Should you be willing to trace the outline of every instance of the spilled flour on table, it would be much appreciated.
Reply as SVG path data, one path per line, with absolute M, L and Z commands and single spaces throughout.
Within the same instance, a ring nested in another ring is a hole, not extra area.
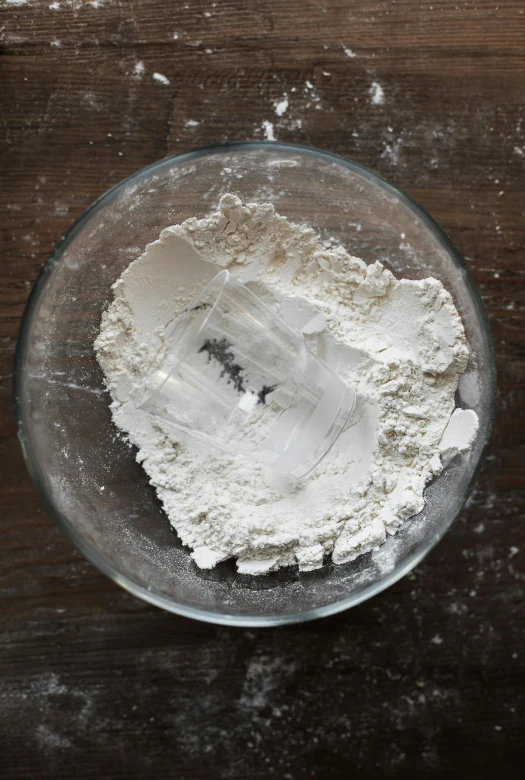
M 111 394 L 114 422 L 138 449 L 137 457 L 153 484 L 173 526 L 199 566 L 207 568 L 234 556 L 239 572 L 257 574 L 295 563 L 304 571 L 319 568 L 328 554 L 339 565 L 378 547 L 406 521 L 424 508 L 424 486 L 442 470 L 442 460 L 468 448 L 478 430 L 476 413 L 454 414 L 456 388 L 469 359 L 464 330 L 449 293 L 438 280 L 398 280 L 379 261 L 369 266 L 340 247 L 325 248 L 312 228 L 291 223 L 267 203 L 244 203 L 231 194 L 222 196 L 218 211 L 202 220 L 194 218 L 166 229 L 125 271 L 113 287 L 114 300 L 104 314 L 95 347 Z M 287 479 L 250 460 L 210 450 L 160 420 L 134 408 L 130 398 L 166 351 L 165 327 L 186 307 L 220 268 L 226 268 L 304 334 L 309 348 L 331 365 L 358 392 L 355 418 L 319 466 L 301 481 Z

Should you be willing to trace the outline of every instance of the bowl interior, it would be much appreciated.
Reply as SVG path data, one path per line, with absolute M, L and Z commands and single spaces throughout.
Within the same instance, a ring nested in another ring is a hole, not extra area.
M 20 436 L 32 475 L 60 527 L 92 562 L 134 593 L 171 610 L 213 621 L 253 625 L 300 620 L 337 611 L 369 597 L 406 573 L 437 541 L 460 511 L 474 479 L 492 428 L 495 382 L 494 364 L 489 333 L 481 302 L 465 265 L 435 223 L 408 198 L 369 171 L 334 156 L 299 147 L 276 144 L 238 144 L 169 158 L 136 174 L 109 192 L 82 216 L 50 258 L 37 283 L 25 315 L 18 350 L 16 389 Z M 143 470 L 135 461 L 136 451 L 123 440 L 112 423 L 107 392 L 93 349 L 102 311 L 111 299 L 111 285 L 134 258 L 167 226 L 193 216 L 203 217 L 214 210 L 221 194 L 230 190 L 248 200 L 270 200 L 291 221 L 308 223 L 325 238 L 332 238 L 368 263 L 379 259 L 397 275 L 413 278 L 438 277 L 452 294 L 464 324 L 471 353 L 468 371 L 460 381 L 457 404 L 477 410 L 481 428 L 472 451 L 455 459 L 426 491 L 426 509 L 375 552 L 343 566 L 327 565 L 317 572 L 299 574 L 295 568 L 256 578 L 236 574 L 234 563 L 228 561 L 209 571 L 198 569 L 174 533 Z

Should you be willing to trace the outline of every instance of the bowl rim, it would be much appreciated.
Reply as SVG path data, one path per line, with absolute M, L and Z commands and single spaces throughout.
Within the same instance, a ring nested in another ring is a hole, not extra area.
M 463 509 L 464 502 L 442 527 L 419 542 L 406 557 L 403 563 L 374 583 L 365 587 L 351 595 L 327 605 L 307 609 L 285 615 L 274 613 L 259 616 L 229 615 L 179 604 L 160 594 L 153 593 L 130 577 L 116 570 L 74 527 L 47 494 L 42 470 L 34 451 L 24 405 L 24 369 L 28 346 L 28 339 L 35 313 L 42 298 L 48 280 L 68 245 L 91 217 L 101 208 L 112 201 L 126 186 L 151 174 L 174 165 L 218 154 L 253 151 L 260 149 L 297 153 L 342 166 L 376 183 L 404 204 L 434 237 L 462 272 L 464 281 L 483 327 L 482 334 L 488 357 L 486 369 L 489 394 L 489 411 L 485 436 L 479 456 L 466 490 L 465 502 L 472 491 L 482 467 L 494 425 L 497 388 L 495 354 L 490 324 L 479 290 L 464 259 L 438 223 L 410 196 L 381 176 L 363 165 L 334 153 L 305 145 L 272 141 L 233 141 L 226 143 L 200 147 L 183 153 L 170 155 L 140 169 L 114 185 L 93 202 L 73 223 L 58 242 L 41 268 L 27 301 L 21 321 L 15 352 L 13 382 L 15 415 L 18 436 L 27 468 L 47 510 L 62 532 L 87 560 L 112 580 L 129 592 L 144 601 L 176 614 L 214 624 L 244 627 L 266 627 L 304 622 L 336 614 L 357 605 L 388 588 L 407 574 L 422 560 L 445 534 Z

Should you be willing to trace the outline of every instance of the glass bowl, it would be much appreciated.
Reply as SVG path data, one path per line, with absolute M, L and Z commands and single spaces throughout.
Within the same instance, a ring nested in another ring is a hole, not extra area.
M 479 293 L 464 262 L 438 225 L 409 197 L 366 168 L 329 153 L 294 145 L 254 142 L 207 148 L 167 158 L 132 175 L 101 197 L 75 223 L 42 268 L 23 317 L 16 358 L 15 393 L 19 437 L 29 469 L 52 517 L 85 557 L 120 585 L 144 600 L 182 615 L 222 624 L 256 626 L 297 622 L 336 613 L 370 598 L 409 572 L 435 545 L 459 513 L 475 481 L 492 428 L 496 387 L 494 358 L 489 328 Z M 481 424 L 474 446 L 466 455 L 456 456 L 426 491 L 426 508 L 376 551 L 340 567 L 328 562 L 321 570 L 299 574 L 296 566 L 259 577 L 237 574 L 232 560 L 209 570 L 199 570 L 171 527 L 141 466 L 135 461 L 136 450 L 123 441 L 112 422 L 107 394 L 93 348 L 103 310 L 112 298 L 111 286 L 131 261 L 167 226 L 193 216 L 202 217 L 214 210 L 221 194 L 229 190 L 248 200 L 270 200 L 282 215 L 315 228 L 323 238 L 332 238 L 368 263 L 380 259 L 398 276 L 413 278 L 437 277 L 451 293 L 464 324 L 471 353 L 468 371 L 460 381 L 457 404 L 475 409 Z

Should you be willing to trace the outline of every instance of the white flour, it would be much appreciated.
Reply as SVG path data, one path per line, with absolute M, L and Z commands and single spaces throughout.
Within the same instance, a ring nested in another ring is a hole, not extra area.
M 327 553 L 339 565 L 377 547 L 424 506 L 423 492 L 427 482 L 442 471 L 441 457 L 449 457 L 469 447 L 477 431 L 476 413 L 455 417 L 440 449 L 441 440 L 454 409 L 458 378 L 466 367 L 468 355 L 463 327 L 449 294 L 437 280 L 397 280 L 379 263 L 368 266 L 339 247 L 326 250 L 310 227 L 288 223 L 269 203 L 244 205 L 234 195 L 224 195 L 217 212 L 202 220 L 193 219 L 166 229 L 114 284 L 114 301 L 103 316 L 101 331 L 95 345 L 113 401 L 112 408 L 115 423 L 139 449 L 138 457 L 158 493 L 168 517 L 199 566 L 207 568 L 235 556 L 239 572 L 257 574 L 295 563 L 304 571 L 320 568 Z M 226 267 L 305 334 L 309 347 L 335 368 L 358 392 L 358 422 L 343 434 L 319 467 L 302 481 L 290 481 L 247 459 L 207 450 L 158 420 L 135 409 L 128 399 L 165 350 L 164 328 L 218 271 L 217 266 Z

